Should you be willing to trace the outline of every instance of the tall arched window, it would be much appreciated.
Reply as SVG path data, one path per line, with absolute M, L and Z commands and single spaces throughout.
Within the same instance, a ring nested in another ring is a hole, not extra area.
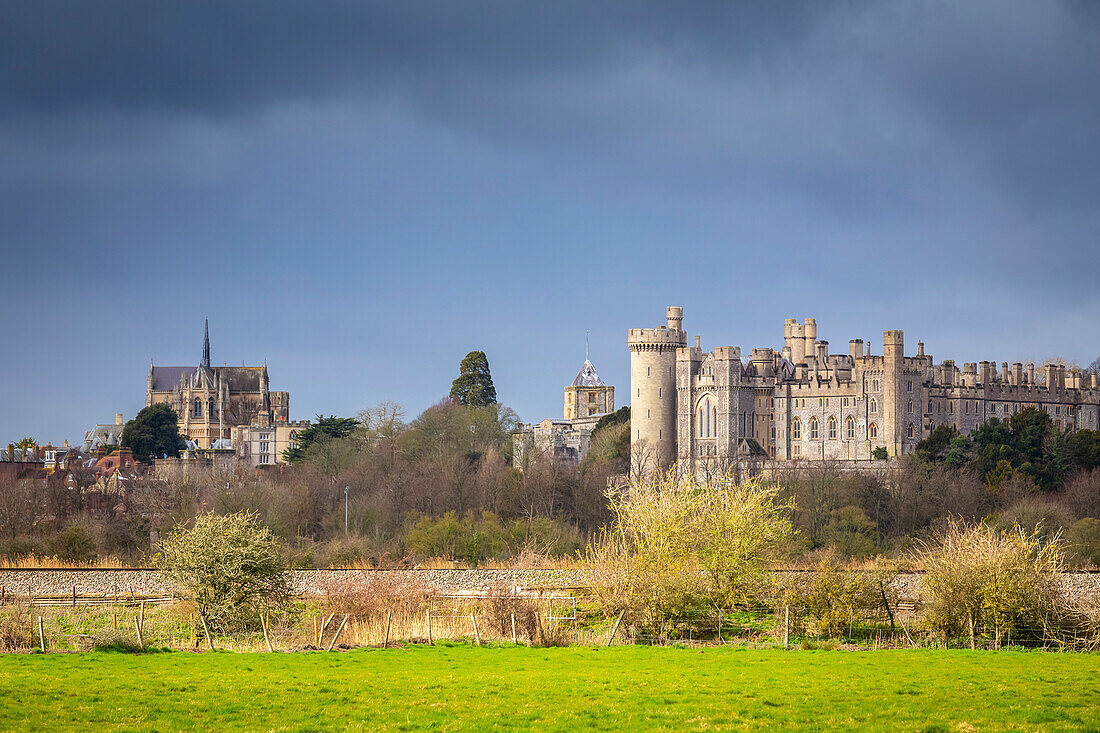
M 914 427 L 912 423 L 907 424 L 907 437 L 911 439 L 914 437 Z
M 797 417 L 793 419 L 791 426 L 791 435 L 793 440 L 801 440 L 801 420 Z
M 208 410 L 207 414 L 212 420 L 215 416 L 215 404 L 213 399 L 208 400 Z
M 907 402 L 906 410 L 908 414 L 912 414 L 913 412 L 913 400 L 909 399 Z
M 879 391 L 880 387 L 879 380 L 878 381 L 877 379 L 872 381 L 872 391 L 876 392 Z
M 873 439 L 878 439 L 878 429 L 877 424 L 872 422 L 868 427 L 868 438 Z
M 848 416 L 845 421 L 846 431 L 846 435 L 847 439 L 851 440 L 855 439 L 855 421 L 852 416 Z
M 717 412 L 711 401 L 710 397 L 706 397 L 700 403 L 697 411 L 698 431 L 698 436 L 704 438 L 715 437 L 717 424 Z
M 837 438 L 837 422 L 834 416 L 830 416 L 828 420 L 828 439 L 833 440 Z
M 194 402 L 193 416 L 199 419 L 202 415 L 202 405 L 201 400 L 196 399 Z
M 811 418 L 809 425 L 809 436 L 811 440 L 815 440 L 819 438 L 819 422 L 816 416 Z
M 869 404 L 869 412 L 876 412 L 878 408 L 877 404 L 877 400 L 875 398 L 871 398 Z

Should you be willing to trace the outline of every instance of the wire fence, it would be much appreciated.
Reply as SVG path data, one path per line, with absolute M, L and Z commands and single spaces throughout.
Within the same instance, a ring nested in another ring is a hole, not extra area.
M 477 644 L 576 645 L 734 645 L 758 648 L 911 648 L 988 649 L 1022 648 L 1055 651 L 1090 652 L 1100 650 L 1100 627 L 1087 619 L 1043 618 L 1035 622 L 976 627 L 972 633 L 945 634 L 935 628 L 916 603 L 899 602 L 883 607 L 826 612 L 801 606 L 746 606 L 730 608 L 690 608 L 667 614 L 608 613 L 576 595 L 455 594 L 430 596 L 421 603 L 396 607 L 374 606 L 367 611 L 338 597 L 304 601 L 288 612 L 265 615 L 244 627 L 230 631 L 210 627 L 189 605 L 170 598 L 38 598 L 0 603 L 0 650 L 80 650 L 121 644 L 174 649 L 226 649 L 238 651 L 302 651 L 391 646 L 395 644 L 461 641 Z

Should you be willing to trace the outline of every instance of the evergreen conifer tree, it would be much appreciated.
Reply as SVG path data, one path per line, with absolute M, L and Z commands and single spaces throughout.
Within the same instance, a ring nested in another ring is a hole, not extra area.
M 486 406 L 497 403 L 497 398 L 490 371 L 488 360 L 483 351 L 470 351 L 460 364 L 460 374 L 454 381 L 449 395 L 463 405 L 478 407 Z

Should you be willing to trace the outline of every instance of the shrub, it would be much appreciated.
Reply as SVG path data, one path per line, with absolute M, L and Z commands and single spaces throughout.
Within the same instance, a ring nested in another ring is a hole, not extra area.
M 816 636 L 826 637 L 839 635 L 842 629 L 846 629 L 857 612 L 881 606 L 880 586 L 875 575 L 842 568 L 835 554 L 829 552 L 817 563 L 812 572 L 796 576 L 784 593 L 786 603 L 801 608 L 809 623 L 809 631 Z
M 639 626 L 655 628 L 664 616 L 677 616 L 700 607 L 729 608 L 765 594 L 769 583 L 768 566 L 792 535 L 787 506 L 775 503 L 775 487 L 765 487 L 757 480 L 741 483 L 724 474 L 701 482 L 690 474 L 678 477 L 671 472 L 633 480 L 625 487 L 609 489 L 608 495 L 614 521 L 585 552 L 596 601 L 609 613 L 627 612 Z
M 214 627 L 226 630 L 257 625 L 259 613 L 286 608 L 290 597 L 291 578 L 287 562 L 280 552 L 277 540 L 268 528 L 259 525 L 255 514 L 243 513 L 221 516 L 210 513 L 198 516 L 193 528 L 177 528 L 163 541 L 157 563 L 160 570 L 175 584 L 180 595 L 194 603 L 198 614 Z
M 1071 526 L 1066 535 L 1068 549 L 1078 564 L 1083 565 L 1095 566 L 1100 565 L 1100 520 L 1088 516 L 1078 521 Z
M 95 542 L 90 532 L 83 525 L 71 525 L 54 536 L 51 540 L 50 544 L 53 554 L 60 560 L 70 563 L 89 563 L 95 560 L 97 555 Z
M 823 538 L 826 544 L 842 555 L 853 557 L 862 558 L 872 555 L 875 549 L 876 526 L 858 506 L 846 506 L 830 512 L 830 517 L 823 530 Z
M 380 618 L 390 611 L 397 617 L 418 615 L 424 612 L 437 591 L 423 584 L 414 576 L 382 571 L 362 571 L 362 582 L 349 591 L 347 582 L 340 582 L 327 591 L 321 602 L 321 609 L 327 613 L 348 614 L 360 619 Z
M 1040 627 L 1047 613 L 1061 609 L 1059 576 L 1063 562 L 1060 538 L 1044 541 L 1039 531 L 1026 532 L 1017 526 L 1006 532 L 984 524 L 969 526 L 959 520 L 949 520 L 940 544 L 925 542 L 914 556 L 914 562 L 926 570 L 922 583 L 924 591 L 932 595 L 926 618 L 934 629 L 950 636 L 958 636 L 968 631 L 971 619 L 976 633 L 991 631 L 999 636 L 1004 631 Z

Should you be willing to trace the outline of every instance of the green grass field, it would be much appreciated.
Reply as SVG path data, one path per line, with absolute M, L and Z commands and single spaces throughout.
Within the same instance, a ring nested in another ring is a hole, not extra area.
M 247 654 L 181 652 L 141 655 L 102 653 L 0 656 L 0 726 L 6 730 L 289 730 L 482 730 L 487 729 L 614 730 L 662 729 L 775 730 L 1100 730 L 1100 657 L 1083 654 L 911 650 L 867 652 L 652 648 L 480 648 L 456 645 L 337 653 Z

